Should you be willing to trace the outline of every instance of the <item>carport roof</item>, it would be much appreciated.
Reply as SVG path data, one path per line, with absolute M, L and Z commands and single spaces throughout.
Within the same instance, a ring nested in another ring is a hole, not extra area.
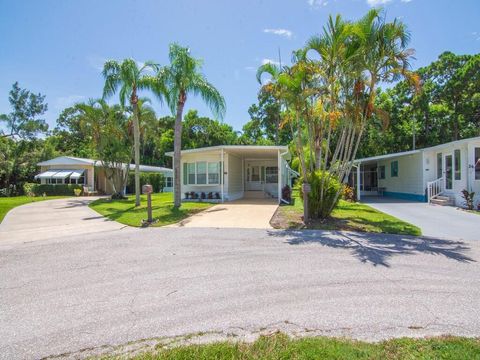
M 221 146 L 202 147 L 202 148 L 183 150 L 181 152 L 182 154 L 197 153 L 214 151 L 219 150 L 224 150 L 228 152 L 247 154 L 257 154 L 260 152 L 275 153 L 280 150 L 282 152 L 288 152 L 288 146 L 271 145 L 273 146 L 253 145 L 219 145 Z M 168 156 L 173 157 L 173 151 L 165 153 Z
M 382 160 L 392 158 L 410 155 L 416 154 L 421 152 L 424 150 L 413 150 L 409 151 L 394 153 L 382 155 L 371 157 L 353 160 L 355 164 L 367 162 Z

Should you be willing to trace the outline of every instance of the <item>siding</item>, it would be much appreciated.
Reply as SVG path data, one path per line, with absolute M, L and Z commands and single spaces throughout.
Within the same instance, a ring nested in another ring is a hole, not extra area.
M 243 164 L 243 160 L 235 155 L 228 154 L 227 164 L 226 169 L 228 182 L 226 185 L 225 189 L 227 193 L 226 196 L 226 200 L 233 200 L 238 199 L 243 197 L 243 174 L 242 170 Z
M 185 196 L 185 192 L 189 192 L 193 191 L 199 193 L 203 192 L 207 193 L 211 192 L 215 193 L 216 192 L 221 193 L 221 185 L 184 185 L 183 180 L 184 163 L 189 163 L 201 161 L 214 162 L 221 162 L 221 155 L 218 153 L 192 153 L 190 154 L 183 154 L 181 160 L 181 166 L 180 170 L 181 178 L 181 197 L 184 198 Z M 224 159 L 226 161 L 226 155 Z
M 405 156 L 402 156 L 378 161 L 378 166 L 385 166 L 385 179 L 378 179 L 378 187 L 384 187 L 387 195 L 391 194 L 392 196 L 413 195 L 419 198 L 425 196 L 425 189 L 423 185 L 422 153 Z M 398 160 L 398 177 L 391 177 L 391 163 Z

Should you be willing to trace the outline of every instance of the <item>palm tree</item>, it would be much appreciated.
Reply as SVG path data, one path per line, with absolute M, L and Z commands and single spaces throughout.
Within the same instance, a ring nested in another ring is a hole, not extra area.
M 161 101 L 162 97 L 162 91 L 163 87 L 158 82 L 158 78 L 149 74 L 149 72 L 157 72 L 159 68 L 158 64 L 151 62 L 146 62 L 140 65 L 132 59 L 126 59 L 121 62 L 110 60 L 105 63 L 102 73 L 105 79 L 105 83 L 103 91 L 103 98 L 107 98 L 119 91 L 120 104 L 125 107 L 127 98 L 128 98 L 133 114 L 134 144 L 135 178 L 135 206 L 140 206 L 140 173 L 139 169 L 140 161 L 140 132 L 138 108 L 138 90 L 151 90 L 156 94 Z
M 159 84 L 163 85 L 167 90 L 166 100 L 172 112 L 176 114 L 174 130 L 174 157 L 173 161 L 174 179 L 174 206 L 178 208 L 181 204 L 181 179 L 180 175 L 181 157 L 181 148 L 182 120 L 184 107 L 189 95 L 199 95 L 209 107 L 215 116 L 223 118 L 225 111 L 225 101 L 217 89 L 211 84 L 207 80 L 201 72 L 202 61 L 191 56 L 189 48 L 173 43 L 170 45 L 169 54 L 170 65 L 161 69 L 158 74 Z

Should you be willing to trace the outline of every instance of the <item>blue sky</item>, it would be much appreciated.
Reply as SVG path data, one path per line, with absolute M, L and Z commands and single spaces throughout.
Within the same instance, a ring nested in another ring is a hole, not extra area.
M 279 47 L 283 61 L 289 61 L 292 50 L 300 48 L 310 36 L 320 32 L 329 14 L 341 14 L 348 19 L 355 19 L 361 16 L 372 6 L 383 6 L 389 19 L 399 17 L 407 24 L 412 34 L 411 47 L 416 50 L 415 68 L 428 64 L 442 52 L 448 50 L 461 54 L 480 53 L 480 0 L 286 0 L 282 1 L 264 0 L 253 1 L 207 0 L 142 1 L 122 0 L 113 1 L 102 0 L 12 1 L 0 0 L 0 113 L 9 112 L 8 93 L 13 82 L 18 81 L 22 87 L 45 94 L 50 108 L 45 118 L 53 127 L 61 110 L 77 101 L 100 97 L 103 83 L 100 72 L 104 59 L 132 57 L 138 61 L 153 60 L 162 65 L 167 64 L 168 44 L 175 41 L 190 47 L 193 55 L 204 60 L 204 73 L 225 97 L 228 111 L 224 120 L 238 130 L 249 120 L 247 109 L 255 101 L 259 86 L 255 78 L 255 70 L 263 61 L 277 61 Z M 199 100 L 190 98 L 186 108 L 197 108 L 202 115 L 212 116 Z M 169 114 L 168 109 L 154 101 L 154 106 L 159 114 Z

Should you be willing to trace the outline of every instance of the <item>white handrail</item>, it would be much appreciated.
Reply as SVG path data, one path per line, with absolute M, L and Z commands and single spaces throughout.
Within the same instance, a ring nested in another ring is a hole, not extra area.
M 434 197 L 442 194 L 444 190 L 444 178 L 442 177 L 433 181 L 427 182 L 427 191 L 428 203 L 430 203 L 431 199 Z

